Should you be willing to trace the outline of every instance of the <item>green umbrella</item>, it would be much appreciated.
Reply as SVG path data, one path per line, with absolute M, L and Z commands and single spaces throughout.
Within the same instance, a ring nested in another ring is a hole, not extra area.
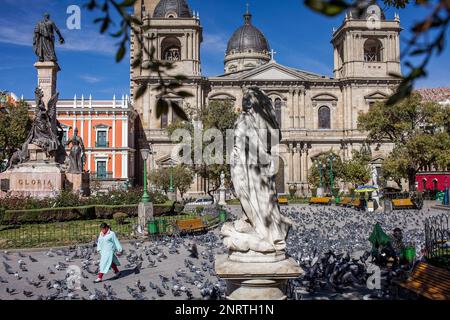
M 382 229 L 381 225 L 378 222 L 375 226 L 373 231 L 369 238 L 369 240 L 371 243 L 373 247 L 373 249 L 377 248 L 381 245 L 382 246 L 386 246 L 390 241 L 391 243 L 391 237 L 388 236 Z

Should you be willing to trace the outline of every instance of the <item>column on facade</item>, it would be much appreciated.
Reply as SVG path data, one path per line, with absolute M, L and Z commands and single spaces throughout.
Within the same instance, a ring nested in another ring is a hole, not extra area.
M 303 89 L 301 91 L 302 104 L 301 119 L 301 128 L 306 128 L 306 91 L 307 90 Z
M 185 40 L 184 55 L 184 59 L 187 60 L 188 58 L 189 51 L 188 53 L 189 45 L 189 33 L 186 32 L 184 35 L 185 35 Z
M 288 146 L 288 150 L 289 156 L 288 155 L 289 168 L 289 182 L 293 181 L 293 144 L 291 143 L 290 142 Z
M 290 121 L 290 127 L 293 128 L 295 127 L 295 115 L 294 108 L 295 110 L 294 103 L 294 93 L 292 89 L 289 90 L 288 100 L 287 102 L 289 107 Z
M 294 148 L 294 153 L 295 151 L 294 158 L 294 180 L 295 182 L 299 182 L 301 179 L 301 163 L 300 165 L 301 159 L 301 152 L 299 144 L 297 142 L 297 147 Z

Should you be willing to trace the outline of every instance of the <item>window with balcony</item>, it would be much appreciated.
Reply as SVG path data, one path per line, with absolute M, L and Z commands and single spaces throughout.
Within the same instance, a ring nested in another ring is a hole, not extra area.
M 107 140 L 107 131 L 105 130 L 98 130 L 97 132 L 96 147 L 99 148 L 105 148 L 109 146 Z
M 106 161 L 97 161 L 96 168 L 96 177 L 100 179 L 103 179 L 107 177 L 107 165 Z

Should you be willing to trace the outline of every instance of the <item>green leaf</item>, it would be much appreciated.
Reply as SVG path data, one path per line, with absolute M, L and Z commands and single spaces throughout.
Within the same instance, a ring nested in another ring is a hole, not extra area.
M 138 99 L 145 94 L 145 93 L 147 89 L 147 85 L 140 85 L 136 91 L 135 96 L 134 94 L 134 98 L 137 100 Z
M 350 7 L 351 6 L 344 1 L 342 0 L 331 0 L 327 1 L 317 0 L 304 0 L 305 5 L 315 11 L 323 14 L 329 16 L 334 16 L 339 14 Z
M 135 4 L 137 0 L 124 0 L 123 2 L 118 4 L 118 6 L 123 7 L 127 7 L 134 6 L 134 4 Z
M 189 119 L 187 115 L 183 109 L 176 103 L 171 103 L 171 106 L 173 111 L 179 118 L 183 120 L 188 121 Z
M 116 62 L 120 62 L 124 57 L 126 52 L 126 47 L 124 42 L 122 42 L 118 51 L 117 50 L 116 58 Z
M 159 98 L 157 102 L 156 111 L 157 118 L 162 118 L 160 117 L 164 114 L 167 114 L 169 110 L 169 105 L 167 101 L 161 98 Z

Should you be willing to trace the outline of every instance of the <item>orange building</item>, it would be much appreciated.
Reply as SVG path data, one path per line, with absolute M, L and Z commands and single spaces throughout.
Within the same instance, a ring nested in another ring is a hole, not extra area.
M 120 187 L 131 186 L 135 184 L 136 153 L 135 142 L 135 127 L 137 114 L 134 110 L 128 97 L 123 97 L 117 101 L 115 97 L 111 100 L 93 100 L 90 96 L 87 100 L 83 96 L 79 99 L 75 96 L 73 100 L 59 100 L 57 106 L 57 117 L 64 130 L 64 144 L 74 133 L 74 129 L 78 128 L 79 136 L 83 139 L 86 153 L 85 171 L 90 173 L 91 187 L 105 190 Z M 36 103 L 30 100 L 28 104 L 33 111 Z

